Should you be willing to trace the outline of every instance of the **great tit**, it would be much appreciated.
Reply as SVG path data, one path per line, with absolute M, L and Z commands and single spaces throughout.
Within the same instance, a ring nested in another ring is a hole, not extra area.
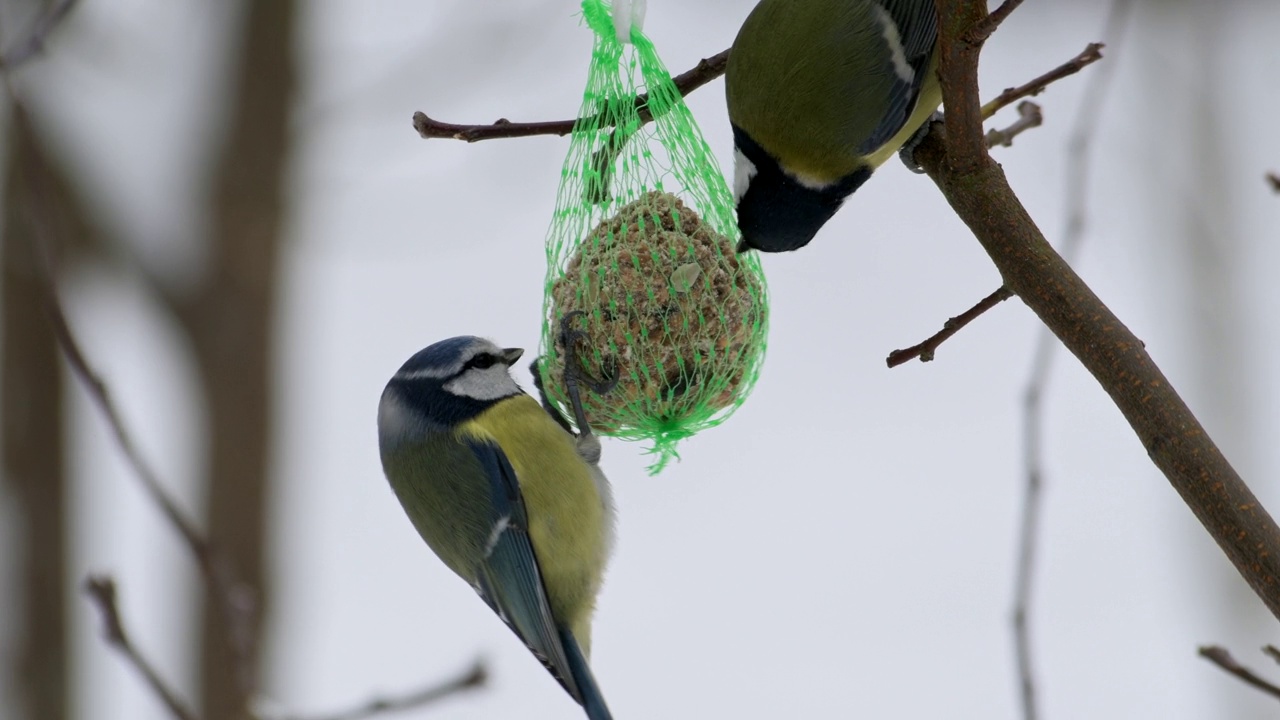
M 435 343 L 412 356 L 391 379 L 382 394 L 378 410 L 378 433 L 382 467 L 401 505 L 425 542 L 450 569 L 467 581 L 594 720 L 608 720 L 611 716 L 589 666 L 592 615 L 613 541 L 614 510 L 608 482 L 598 466 L 600 444 L 579 415 L 578 438 L 516 384 L 508 369 L 524 352 L 517 348 L 502 348 L 480 337 L 462 336 Z
M 761 0 L 746 19 L 732 46 L 726 68 L 726 97 L 735 143 L 735 193 L 741 240 L 738 250 L 789 251 L 804 247 L 873 171 L 918 134 L 942 101 L 936 74 L 937 31 L 934 0 Z

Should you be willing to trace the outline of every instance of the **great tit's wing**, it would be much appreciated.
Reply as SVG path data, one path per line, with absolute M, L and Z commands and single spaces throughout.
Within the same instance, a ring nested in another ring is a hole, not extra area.
M 936 46 L 937 34 L 935 3 L 929 0 L 872 0 L 874 20 L 881 25 L 881 35 L 886 44 L 885 62 L 889 65 L 884 75 L 893 79 L 888 92 L 888 108 L 874 131 L 859 145 L 860 152 L 870 154 L 879 149 L 900 131 L 912 114 L 929 72 L 929 64 Z
M 527 513 L 515 471 L 502 449 L 494 444 L 479 440 L 466 440 L 490 481 L 494 520 L 476 576 L 476 588 L 481 597 L 518 636 L 577 702 L 583 703 L 570 659 L 561 639 L 561 631 L 552 613 L 537 560 L 529 534 Z

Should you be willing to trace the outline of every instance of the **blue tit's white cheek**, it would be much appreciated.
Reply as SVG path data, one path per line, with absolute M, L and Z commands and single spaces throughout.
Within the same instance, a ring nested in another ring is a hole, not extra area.
M 457 377 L 450 380 L 443 385 L 444 390 L 454 395 L 481 401 L 489 401 L 496 400 L 520 393 L 519 387 L 510 376 L 506 365 L 496 364 L 487 368 L 470 368 Z
M 735 204 L 741 201 L 757 171 L 756 166 L 743 153 L 740 149 L 735 148 L 735 155 L 734 194 Z

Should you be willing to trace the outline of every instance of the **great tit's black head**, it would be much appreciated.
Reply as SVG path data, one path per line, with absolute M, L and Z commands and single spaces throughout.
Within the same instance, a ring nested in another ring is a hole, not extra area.
M 379 407 L 379 434 L 384 440 L 423 430 L 437 430 L 451 428 L 478 415 L 501 399 L 521 394 L 521 390 L 509 373 L 509 367 L 521 357 L 523 350 L 518 348 L 501 348 L 488 340 L 472 336 L 460 336 L 438 342 L 418 352 L 402 365 L 386 386 Z
M 734 125 L 735 149 L 735 191 L 741 240 L 736 251 L 743 252 L 753 249 L 765 252 L 783 252 L 797 250 L 808 244 L 824 224 L 836 213 L 845 199 L 871 176 L 870 167 L 860 167 L 854 173 L 826 185 L 817 186 L 800 181 L 783 170 L 779 163 L 745 133 Z

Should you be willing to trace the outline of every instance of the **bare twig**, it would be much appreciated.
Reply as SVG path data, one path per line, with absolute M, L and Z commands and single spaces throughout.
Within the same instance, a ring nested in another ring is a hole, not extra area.
M 85 580 L 84 591 L 98 608 L 102 618 L 104 637 L 110 645 L 119 651 L 138 672 L 142 674 L 148 686 L 164 703 L 174 717 L 180 720 L 196 720 L 196 715 L 159 674 L 151 663 L 133 643 L 122 621 L 117 603 L 117 592 L 114 580 L 107 576 L 91 576 Z
M 987 132 L 985 138 L 988 148 L 999 146 L 1010 147 L 1015 137 L 1028 129 L 1040 126 L 1043 122 L 1043 115 L 1040 106 L 1030 101 L 1023 101 L 1017 106 L 1019 116 L 1017 120 L 1004 129 L 992 129 Z
M 328 714 L 311 716 L 291 715 L 278 717 L 267 714 L 259 714 L 260 720 L 362 720 L 386 713 L 397 712 L 421 707 L 465 691 L 482 687 L 488 682 L 488 670 L 483 660 L 476 660 L 471 667 L 456 677 L 443 682 L 437 682 L 418 690 L 398 696 L 387 696 L 374 698 L 349 709 Z
M 1280 698 L 1280 687 L 1261 677 L 1246 667 L 1239 664 L 1226 649 L 1219 646 L 1205 646 L 1198 649 L 1199 655 L 1205 658 L 1225 671 L 1259 690 L 1276 698 Z
M 1265 176 L 1273 191 L 1280 193 L 1280 175 L 1274 172 L 1270 172 Z
M 975 25 L 965 36 L 967 43 L 980 44 L 986 41 L 1024 0 L 1003 0 L 1005 1 L 980 22 Z
M 513 122 L 504 118 L 487 125 L 454 124 L 436 120 L 421 112 L 416 112 L 413 117 L 413 125 L 422 138 L 449 138 L 471 142 L 493 139 L 527 137 L 541 135 L 568 136 L 577 122 L 596 121 L 596 117 L 540 122 Z M 682 96 L 694 91 L 723 74 L 727 63 L 729 49 L 701 61 L 693 68 L 673 78 L 674 83 Z M 636 97 L 634 101 L 639 108 L 642 122 L 646 123 L 653 119 L 647 109 L 647 93 Z
M 1280 663 L 1280 649 L 1273 645 L 1269 644 L 1263 647 L 1262 651 L 1278 663 Z
M 988 119 L 1004 108 L 1019 100 L 1040 94 L 1052 83 L 1079 72 L 1089 65 L 1104 58 L 1100 50 L 1106 46 L 1102 43 L 1090 43 L 1083 51 L 1074 58 L 1042 75 L 1020 86 L 1006 89 L 999 95 L 981 107 L 982 119 Z
M 48 38 L 75 6 L 78 0 L 61 0 L 48 8 L 39 16 L 28 33 L 12 47 L 5 50 L 0 56 L 0 70 L 12 71 L 39 54 L 43 49 Z
M 946 321 L 942 330 L 920 343 L 909 348 L 897 350 L 890 353 L 886 360 L 888 367 L 892 368 L 903 364 L 919 356 L 922 363 L 932 361 L 938 347 L 965 326 L 988 310 L 1014 295 L 1010 290 L 1001 287 L 986 297 L 967 311 Z
M 1051 373 L 1055 338 L 1046 327 L 1038 333 L 1023 401 L 1023 455 L 1024 493 L 1021 514 L 1012 606 L 1012 620 L 1018 679 L 1024 720 L 1032 720 L 1038 715 L 1036 701 L 1034 659 L 1029 621 L 1042 506 L 1044 426 L 1043 400 Z M 1113 61 L 1104 65 L 1088 79 L 1068 144 L 1066 205 L 1067 220 L 1063 231 L 1060 251 L 1067 264 L 1074 261 L 1083 240 L 1087 213 L 1087 190 L 1095 131 L 1116 66 Z M 1104 37 L 1109 43 L 1118 44 L 1124 35 L 1133 0 L 1113 0 L 1104 30 Z M 1089 45 L 1095 51 L 1101 44 Z

